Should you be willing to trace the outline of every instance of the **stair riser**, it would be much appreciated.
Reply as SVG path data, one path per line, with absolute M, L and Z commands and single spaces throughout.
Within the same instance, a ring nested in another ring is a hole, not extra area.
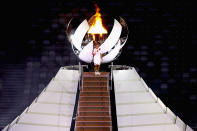
M 81 91 L 80 96 L 109 96 L 109 93 L 107 92 L 82 92 Z
M 107 78 L 105 77 L 85 77 L 84 76 L 83 81 L 107 81 Z
M 83 86 L 105 86 L 106 87 L 107 86 L 107 82 L 83 82 Z
M 88 122 L 86 121 L 82 122 L 78 122 L 77 120 L 76 125 L 77 126 L 96 126 L 94 127 L 101 126 L 111 126 L 111 122 Z
M 82 101 L 109 101 L 110 100 L 109 97 L 80 97 L 79 100 Z
M 109 117 L 79 117 L 78 116 L 77 121 L 111 121 L 111 118 Z
M 79 111 L 109 111 L 109 107 L 79 107 Z
M 108 112 L 78 112 L 78 115 L 81 116 L 110 116 L 110 113 Z
M 83 87 L 82 91 L 108 91 L 107 88 L 108 87 Z
M 108 102 L 81 102 L 80 101 L 79 106 L 110 106 L 110 103 Z
M 76 131 L 111 131 L 111 128 L 109 127 L 78 127 L 77 126 Z

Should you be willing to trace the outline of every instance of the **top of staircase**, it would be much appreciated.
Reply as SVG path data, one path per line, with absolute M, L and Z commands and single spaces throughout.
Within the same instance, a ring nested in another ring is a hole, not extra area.
M 110 73 L 111 72 L 100 72 L 100 75 L 95 75 L 95 72 L 84 72 L 83 75 L 85 77 L 108 77 Z

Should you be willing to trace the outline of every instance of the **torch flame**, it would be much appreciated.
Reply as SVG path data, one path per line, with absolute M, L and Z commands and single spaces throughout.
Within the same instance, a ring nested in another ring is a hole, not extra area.
M 94 33 L 95 34 L 100 34 L 101 37 L 103 33 L 104 34 L 107 34 L 108 33 L 106 29 L 104 27 L 102 23 L 101 13 L 99 13 L 100 9 L 97 5 L 95 5 L 96 7 L 96 12 L 94 16 L 89 20 L 90 27 L 88 31 L 88 33 L 93 35 L 93 39 L 95 39 Z

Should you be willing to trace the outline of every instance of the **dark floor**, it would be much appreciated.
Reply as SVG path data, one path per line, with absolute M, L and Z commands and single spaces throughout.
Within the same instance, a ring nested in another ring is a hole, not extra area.
M 147 83 L 166 105 L 187 124 L 197 130 L 197 63 L 195 57 L 197 54 L 197 33 L 196 28 L 197 22 L 195 18 L 197 11 L 196 4 L 191 1 L 172 1 L 164 0 L 156 2 L 152 2 L 143 0 L 122 1 L 118 0 L 113 1 L 101 1 L 97 2 L 103 14 L 107 13 L 118 16 L 122 16 L 127 22 L 130 31 L 129 38 L 120 57 L 113 64 L 122 64 L 136 67 L 137 71 L 144 79 Z M 0 128 L 2 128 L 12 121 L 18 115 L 23 111 L 42 90 L 56 73 L 61 66 L 78 64 L 78 60 L 72 51 L 71 47 L 66 38 L 65 31 L 66 24 L 72 16 L 84 16 L 94 14 L 94 2 L 86 0 L 79 1 L 63 0 L 59 0 L 39 1 L 31 0 L 23 3 L 18 1 L 10 3 L 5 3 L 6 8 L 4 9 L 5 17 L 2 21 L 5 21 L 5 40 L 0 43 Z

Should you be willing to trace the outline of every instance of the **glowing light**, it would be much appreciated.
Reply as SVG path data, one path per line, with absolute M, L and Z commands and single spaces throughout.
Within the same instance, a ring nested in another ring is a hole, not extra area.
M 100 34 L 100 35 L 102 38 L 102 34 L 107 34 L 108 33 L 104 26 L 103 26 L 102 22 L 101 13 L 99 13 L 100 10 L 98 6 L 96 5 L 95 4 L 96 8 L 96 13 L 95 14 L 89 21 L 90 29 L 89 27 L 88 33 L 93 35 L 93 39 L 95 39 L 94 33 L 95 34 Z

